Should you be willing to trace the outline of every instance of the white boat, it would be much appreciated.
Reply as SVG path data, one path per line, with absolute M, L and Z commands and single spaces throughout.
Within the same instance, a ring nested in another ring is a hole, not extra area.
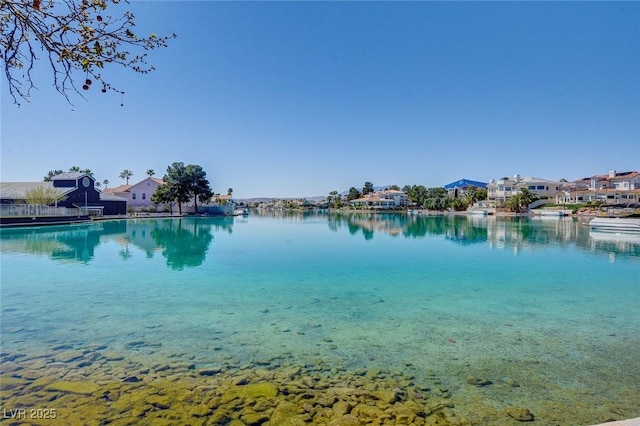
M 553 210 L 549 209 L 545 210 L 543 209 L 538 211 L 534 210 L 533 213 L 542 216 L 546 216 L 563 217 L 569 215 L 563 210 Z
M 486 210 L 474 210 L 470 212 L 472 213 L 470 214 L 475 215 L 480 215 L 484 216 L 488 215 L 488 211 Z
M 248 209 L 238 208 L 236 209 L 234 209 L 233 214 L 235 216 L 245 216 L 249 214 L 249 213 Z
M 593 231 L 621 233 L 640 233 L 640 218 L 626 218 L 594 218 L 589 222 L 590 228 Z

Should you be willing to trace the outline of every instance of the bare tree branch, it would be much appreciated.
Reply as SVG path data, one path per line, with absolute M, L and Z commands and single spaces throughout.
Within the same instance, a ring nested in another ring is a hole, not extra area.
M 102 93 L 108 90 L 125 93 L 109 83 L 101 72 L 107 64 L 116 64 L 145 75 L 154 69 L 147 61 L 147 51 L 166 46 L 169 39 L 176 38 L 175 34 L 168 36 L 159 36 L 152 34 L 147 37 L 140 37 L 131 30 L 135 27 L 134 14 L 123 10 L 119 16 L 108 15 L 109 7 L 117 9 L 121 0 L 0 0 L 0 57 L 3 61 L 5 75 L 9 84 L 9 92 L 16 104 L 20 105 L 21 100 L 29 101 L 31 90 L 35 88 L 32 73 L 41 51 L 51 69 L 54 88 L 70 103 L 69 93 L 74 92 L 82 96 L 79 86 L 86 92 L 95 81 L 102 85 Z M 82 77 L 81 84 L 75 85 L 79 73 Z M 141 54 L 133 54 L 128 49 L 139 50 Z

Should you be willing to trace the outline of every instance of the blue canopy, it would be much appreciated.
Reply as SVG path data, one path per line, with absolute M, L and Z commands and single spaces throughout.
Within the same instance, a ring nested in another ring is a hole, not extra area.
M 476 181 L 465 179 L 460 179 L 460 180 L 450 183 L 444 186 L 444 188 L 448 190 L 458 188 L 462 188 L 470 186 L 474 186 L 480 188 L 485 188 L 487 187 L 487 183 Z

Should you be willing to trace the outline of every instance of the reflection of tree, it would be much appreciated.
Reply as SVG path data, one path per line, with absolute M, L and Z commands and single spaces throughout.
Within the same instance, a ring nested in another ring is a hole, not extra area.
M 85 263 L 90 261 L 94 256 L 95 247 L 100 244 L 100 237 L 106 232 L 100 225 L 71 225 L 67 226 L 35 228 L 27 229 L 5 229 L 0 235 L 2 251 L 25 253 L 48 256 L 55 260 L 80 262 Z M 123 232 L 121 227 L 114 232 Z
M 133 256 L 128 246 L 119 251 L 119 255 L 123 260 L 127 260 L 133 257 Z
M 486 241 L 488 237 L 487 227 L 476 226 L 466 217 L 453 216 L 448 222 L 446 234 L 446 238 L 460 244 L 467 245 Z
M 165 223 L 163 227 L 154 228 L 151 232 L 152 237 L 158 246 L 162 247 L 162 254 L 167 260 L 167 265 L 173 269 L 177 270 L 181 270 L 187 267 L 194 267 L 202 264 L 206 256 L 207 251 L 212 240 L 211 228 L 212 222 L 208 220 L 199 220 L 197 217 L 192 219 L 184 219 L 172 220 Z

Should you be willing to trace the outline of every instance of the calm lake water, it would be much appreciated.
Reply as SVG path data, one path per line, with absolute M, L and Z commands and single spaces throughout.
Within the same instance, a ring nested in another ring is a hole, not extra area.
M 414 217 L 404 215 L 254 214 L 245 218 L 136 219 L 79 225 L 1 230 L 1 347 L 4 408 L 19 404 L 45 408 L 81 404 L 62 394 L 51 397 L 47 386 L 21 400 L 34 389 L 32 381 L 52 376 L 68 381 L 87 380 L 100 385 L 114 377 L 143 383 L 170 373 L 173 380 L 221 374 L 300 367 L 342 377 L 391 376 L 418 398 L 446 398 L 463 424 L 516 424 L 502 412 L 506 406 L 525 407 L 535 415 L 536 424 L 590 424 L 640 415 L 640 237 L 590 234 L 588 226 L 572 218 Z M 115 398 L 103 395 L 107 405 Z

